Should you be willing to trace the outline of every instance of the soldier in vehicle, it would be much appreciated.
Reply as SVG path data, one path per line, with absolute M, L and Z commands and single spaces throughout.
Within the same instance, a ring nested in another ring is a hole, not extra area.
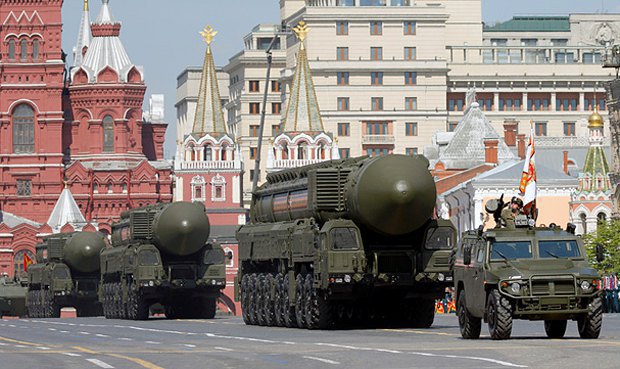
M 509 204 L 502 210 L 501 215 L 501 220 L 502 226 L 508 228 L 512 229 L 516 228 L 515 225 L 515 217 L 518 215 L 523 214 L 523 202 L 519 197 L 514 196 Z

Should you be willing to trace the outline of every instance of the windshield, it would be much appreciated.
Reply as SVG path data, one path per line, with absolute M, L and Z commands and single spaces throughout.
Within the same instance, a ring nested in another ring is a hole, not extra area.
M 510 259 L 525 259 L 532 258 L 532 247 L 530 241 L 517 241 L 513 242 L 495 242 L 492 244 L 491 259 L 492 261 Z
M 557 241 L 539 241 L 539 254 L 541 258 L 567 258 L 580 257 L 580 252 L 576 241 L 572 240 L 559 240 Z
M 426 239 L 426 249 L 431 250 L 448 250 L 453 248 L 452 242 L 453 236 L 453 229 L 446 227 L 438 227 L 440 228 L 435 228 L 428 231 Z
M 145 266 L 158 265 L 158 259 L 157 255 L 153 252 L 148 251 L 144 251 L 139 253 L 139 257 L 138 257 L 140 265 Z
M 335 228 L 331 230 L 332 248 L 335 250 L 354 250 L 358 249 L 358 245 L 357 232 L 355 228 Z
M 209 265 L 219 264 L 223 264 L 224 262 L 225 257 L 224 253 L 222 249 L 218 247 L 219 248 L 215 249 L 206 250 L 204 256 L 204 264 Z
M 71 277 L 68 269 L 62 268 L 55 268 L 53 271 L 53 277 L 57 279 L 70 279 Z

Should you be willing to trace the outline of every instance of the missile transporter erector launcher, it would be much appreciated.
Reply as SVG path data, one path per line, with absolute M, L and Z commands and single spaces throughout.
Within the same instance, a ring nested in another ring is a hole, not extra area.
M 251 211 L 252 224 L 241 227 L 238 231 L 240 269 L 236 281 L 237 298 L 241 301 L 244 319 L 247 324 L 321 329 L 336 328 L 344 324 L 404 324 L 416 327 L 431 327 L 434 317 L 435 298 L 443 297 L 444 289 L 451 284 L 450 255 L 456 242 L 456 230 L 449 221 L 432 219 L 436 200 L 436 188 L 425 157 L 393 155 L 379 158 L 362 158 L 333 161 L 284 171 L 268 175 L 266 183 L 254 193 Z
M 147 319 L 149 315 L 149 307 L 156 303 L 164 305 L 167 318 L 213 318 L 216 310 L 216 300 L 226 283 L 224 254 L 222 248 L 217 244 L 207 243 L 210 232 L 209 222 L 204 205 L 198 203 L 178 202 L 170 204 L 159 204 L 124 212 L 119 222 L 113 225 L 112 243 L 113 247 L 102 252 L 101 262 L 100 298 L 106 318 L 141 320 Z
M 97 298 L 97 290 L 99 279 L 100 253 L 106 246 L 104 237 L 101 233 L 87 232 L 75 232 L 64 234 L 56 234 L 44 238 L 43 243 L 36 246 L 36 254 L 37 264 L 31 265 L 28 269 L 28 279 L 27 306 L 30 317 L 39 318 L 59 318 L 62 307 L 74 307 L 79 317 L 96 316 L 103 314 Z

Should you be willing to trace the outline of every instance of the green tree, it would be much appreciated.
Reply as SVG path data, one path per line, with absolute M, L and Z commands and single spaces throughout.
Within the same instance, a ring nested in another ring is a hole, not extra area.
M 597 231 L 583 236 L 584 241 L 590 261 L 600 272 L 605 273 L 615 272 L 616 273 L 620 273 L 620 220 L 611 220 L 613 221 L 601 222 L 598 224 Z M 604 254 L 604 259 L 601 263 L 596 260 L 596 245 L 598 244 L 602 245 Z

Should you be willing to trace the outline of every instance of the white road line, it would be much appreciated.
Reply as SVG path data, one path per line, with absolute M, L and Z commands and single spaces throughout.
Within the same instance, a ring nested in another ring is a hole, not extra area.
M 37 347 L 37 349 L 42 350 L 51 350 L 51 348 L 47 347 Z
M 110 337 L 110 336 L 102 334 L 96 334 L 97 337 L 107 338 Z
M 26 348 L 29 346 L 21 345 L 14 345 L 14 347 L 19 348 Z
M 66 352 L 68 353 L 61 353 L 64 355 L 72 357 L 81 357 L 81 355 L 76 353 Z
M 78 333 L 81 333 L 79 334 L 86 335 L 90 335 L 91 333 L 83 331 Z
M 221 347 L 214 347 L 215 350 L 217 350 L 229 352 L 233 352 L 234 350 L 229 348 Z
M 157 345 L 161 344 L 161 342 L 149 341 L 145 341 L 145 343 L 150 344 Z
M 191 344 L 185 344 L 181 345 L 189 348 L 195 348 L 198 346 Z
M 53 331 L 57 331 L 57 329 L 53 328 L 48 328 L 48 330 Z
M 114 367 L 104 362 L 97 359 L 87 359 L 85 360 L 102 368 L 107 369 L 113 369 Z
M 61 333 L 71 333 L 68 331 L 63 331 L 65 330 L 61 331 L 59 332 Z
M 8 346 L 8 344 L 0 342 L 0 346 Z
M 129 338 L 118 338 L 118 340 L 127 341 L 133 341 L 133 339 Z
M 7 326 L 15 328 L 16 326 L 11 324 Z
M 327 359 L 317 357 L 309 356 L 303 356 L 304 359 L 306 359 L 318 361 L 329 364 L 335 365 L 339 365 L 341 363 L 339 362 Z

